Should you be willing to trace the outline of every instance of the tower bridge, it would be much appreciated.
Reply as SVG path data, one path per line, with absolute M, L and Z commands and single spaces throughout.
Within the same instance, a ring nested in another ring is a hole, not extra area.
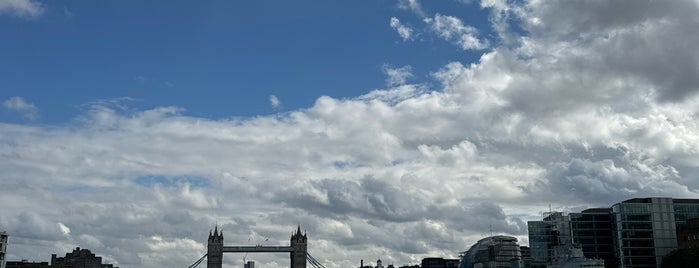
M 223 253 L 262 253 L 289 252 L 290 256 L 290 268 L 307 268 L 307 261 L 315 268 L 326 268 L 321 264 L 307 252 L 307 237 L 305 233 L 302 234 L 299 226 L 296 232 L 292 234 L 289 246 L 263 246 L 259 245 L 253 246 L 223 246 L 224 239 L 223 234 L 223 230 L 219 232 L 216 225 L 213 233 L 209 232 L 207 254 L 189 267 L 197 267 L 206 257 L 207 261 L 207 268 L 222 268 L 223 258 Z

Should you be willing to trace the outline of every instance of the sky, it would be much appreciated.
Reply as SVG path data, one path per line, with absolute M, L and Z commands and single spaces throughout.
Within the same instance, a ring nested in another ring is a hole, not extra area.
M 309 253 L 327 267 L 357 267 L 361 259 L 370 265 L 380 258 L 384 264 L 415 264 L 425 257 L 455 258 L 481 238 L 494 234 L 515 236 L 523 246 L 528 244 L 526 221 L 539 219 L 549 209 L 573 213 L 589 207 L 606 207 L 633 197 L 699 198 L 699 1 L 516 1 L 496 0 L 224 1 L 0 0 L 0 228 L 10 234 L 7 260 L 49 261 L 51 254 L 62 255 L 76 247 L 86 248 L 119 267 L 187 267 L 205 253 L 207 233 L 215 226 L 224 231 L 226 245 L 285 245 L 298 225 L 309 234 Z M 243 258 L 271 268 L 288 266 L 287 254 L 224 255 L 225 265 L 242 266 Z

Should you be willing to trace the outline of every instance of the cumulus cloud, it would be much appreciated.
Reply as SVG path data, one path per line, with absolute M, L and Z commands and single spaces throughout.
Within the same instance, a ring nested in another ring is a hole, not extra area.
M 34 0 L 0 0 L 0 16 L 5 14 L 17 17 L 24 18 L 35 18 L 41 16 L 45 11 L 45 7 L 41 2 Z
M 480 50 L 488 47 L 487 41 L 481 40 L 477 37 L 478 33 L 477 29 L 471 26 L 465 25 L 463 23 L 459 18 L 451 16 L 436 14 L 434 18 L 426 20 L 434 31 L 442 38 L 455 43 L 463 50 Z
M 405 10 L 409 10 L 413 12 L 420 17 L 424 17 L 426 16 L 422 6 L 418 0 L 398 0 L 398 7 Z
M 630 0 L 622 10 L 615 2 L 580 3 L 575 8 L 581 15 L 561 16 L 569 6 L 537 1 L 521 4 L 504 1 L 480 2 L 525 32 L 499 28 L 514 42 L 492 44 L 475 63 L 450 62 L 434 71 L 426 83 L 407 85 L 409 69 L 389 67 L 396 74 L 390 88 L 343 100 L 322 95 L 312 106 L 280 115 L 215 120 L 188 116 L 183 109 L 169 106 L 137 111 L 108 101 L 91 103 L 80 118 L 66 127 L 4 123 L 0 129 L 0 188 L 14 190 L 0 195 L 3 211 L 0 222 L 20 243 L 11 255 L 39 259 L 79 243 L 94 245 L 96 253 L 110 257 L 124 267 L 174 267 L 193 262 L 203 254 L 206 236 L 215 223 L 225 230 L 227 245 L 258 241 L 283 245 L 297 223 L 309 232 L 309 252 L 328 267 L 347 267 L 367 256 L 385 256 L 388 263 L 414 263 L 427 256 L 454 256 L 491 232 L 513 235 L 526 242 L 526 220 L 538 218 L 548 204 L 561 208 L 609 206 L 626 198 L 648 196 L 694 197 L 699 193 L 699 100 L 692 62 L 697 63 L 696 19 L 690 2 L 672 1 L 659 6 Z M 464 34 L 478 35 L 456 18 L 437 14 L 431 23 L 452 42 L 459 42 Z M 266 267 L 281 267 L 289 263 L 286 256 L 260 255 L 255 261 Z M 608 9 L 616 10 L 618 19 L 598 13 Z M 71 242 L 59 223 L 70 228 Z M 227 265 L 239 264 L 239 260 L 226 258 Z
M 5 15 L 5 14 L 21 18 L 28 18 L 28 19 L 40 17 L 44 13 L 46 9 L 42 3 L 38 1 L 34 0 L 0 0 L 0 15 Z
M 269 97 L 270 105 L 274 108 L 280 108 L 282 104 L 280 100 L 274 95 L 270 95 Z
M 387 77 L 386 80 L 386 85 L 390 87 L 395 86 L 406 84 L 407 80 L 413 77 L 411 65 L 395 68 L 387 64 L 382 65 L 382 70 Z
M 412 39 L 414 30 L 408 26 L 401 23 L 399 19 L 394 17 L 391 17 L 390 22 L 390 27 L 396 30 L 403 40 L 403 41 L 407 41 Z
M 35 120 L 39 118 L 39 110 L 34 104 L 26 102 L 22 97 L 15 96 L 8 99 L 3 102 L 3 105 L 6 109 L 13 110 L 22 114 L 25 119 L 31 120 Z

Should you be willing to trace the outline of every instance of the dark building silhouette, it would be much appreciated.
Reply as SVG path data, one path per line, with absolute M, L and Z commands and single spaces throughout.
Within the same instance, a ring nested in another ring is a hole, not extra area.
M 5 268 L 6 260 L 7 245 L 8 241 L 8 236 L 7 232 L 3 231 L 0 231 L 0 268 Z
M 6 264 L 6 268 L 36 268 L 51 267 L 48 262 L 30 262 L 26 260 L 21 260 L 23 261 L 8 261 Z
M 605 267 L 609 268 L 618 267 L 618 260 L 614 254 L 614 244 L 612 218 L 612 212 L 611 208 L 591 208 L 578 213 L 569 213 L 573 238 L 573 243 L 581 247 L 585 257 L 589 258 L 602 259 L 605 263 Z
M 361 259 L 359 268 L 384 268 L 383 263 L 381 260 L 382 259 L 378 259 L 376 263 L 376 266 L 368 265 L 364 265 L 364 263 L 363 259 Z M 395 268 L 395 267 L 392 263 L 385 267 L 388 268 Z M 419 268 L 419 265 L 416 265 L 414 266 Z
M 307 256 L 307 237 L 305 233 L 301 234 L 300 226 L 298 226 L 296 233 L 291 236 L 290 240 L 290 244 L 292 251 L 290 254 L 290 268 L 306 268 L 307 259 L 306 254 Z
M 520 246 L 521 257 L 522 263 L 522 267 L 525 268 L 530 268 L 531 266 L 532 259 L 531 256 L 530 248 L 527 246 Z
M 693 218 L 695 219 L 690 219 L 686 221 L 686 225 L 679 227 L 677 231 L 678 249 L 699 248 L 699 218 Z
M 433 258 L 423 258 L 421 264 L 421 268 L 458 268 L 459 264 L 459 259 L 448 259 L 432 257 Z
M 58 266 L 60 265 L 66 268 L 119 268 L 114 266 L 111 264 L 102 264 L 102 258 L 90 252 L 90 250 L 78 247 L 72 251 L 74 252 L 66 253 L 65 257 L 57 257 L 56 254 L 52 254 L 51 262 L 51 266 Z
M 223 236 L 223 230 L 219 233 L 216 226 L 212 235 L 211 230 L 208 237 L 207 260 L 207 268 L 222 268 L 223 246 L 224 237 Z

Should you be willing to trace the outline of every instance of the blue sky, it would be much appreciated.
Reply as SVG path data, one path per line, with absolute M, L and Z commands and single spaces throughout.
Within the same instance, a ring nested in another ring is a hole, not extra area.
M 317 98 L 323 95 L 339 98 L 355 97 L 386 86 L 382 66 L 413 66 L 412 82 L 431 83 L 430 73 L 451 61 L 474 62 L 481 54 L 477 51 L 455 50 L 452 44 L 426 32 L 406 43 L 388 24 L 392 16 L 420 30 L 425 28 L 422 18 L 410 10 L 403 9 L 394 1 L 207 1 L 194 5 L 187 1 L 170 1 L 166 4 L 156 1 L 52 1 L 43 3 L 43 16 L 23 20 L 12 16 L 0 16 L 0 34 L 4 40 L 0 45 L 0 84 L 4 98 L 19 96 L 41 108 L 40 123 L 64 123 L 79 114 L 81 105 L 95 101 L 125 97 L 134 99 L 128 106 L 144 108 L 173 105 L 185 109 L 187 114 L 210 118 L 220 118 L 277 113 L 311 106 Z M 485 30 L 479 34 L 491 38 L 486 11 L 476 4 L 464 5 L 455 1 L 441 1 L 429 7 L 430 12 L 462 17 L 465 23 Z M 20 115 L 2 112 L 0 120 L 18 122 Z M 271 107 L 269 99 L 274 94 L 283 105 L 278 108 Z
M 360 0 L 356 1 L 100 1 L 0 0 L 0 191 L 0 229 L 9 232 L 8 260 L 48 261 L 49 256 L 85 247 L 122 268 L 185 267 L 204 255 L 207 232 L 216 224 L 226 232 L 226 244 L 243 244 L 247 241 L 284 245 L 298 224 L 309 233 L 309 252 L 328 268 L 356 266 L 361 258 L 368 264 L 378 256 L 387 264 L 416 264 L 426 257 L 455 258 L 480 239 L 492 234 L 515 236 L 521 245 L 529 244 L 526 221 L 540 218 L 543 211 L 577 212 L 590 207 L 608 207 L 625 199 L 641 197 L 699 198 L 699 3 L 693 0 L 653 1 Z M 289 263 L 285 256 L 257 255 L 248 257 L 262 267 L 279 268 Z M 225 265 L 242 265 L 242 256 L 225 256 Z

